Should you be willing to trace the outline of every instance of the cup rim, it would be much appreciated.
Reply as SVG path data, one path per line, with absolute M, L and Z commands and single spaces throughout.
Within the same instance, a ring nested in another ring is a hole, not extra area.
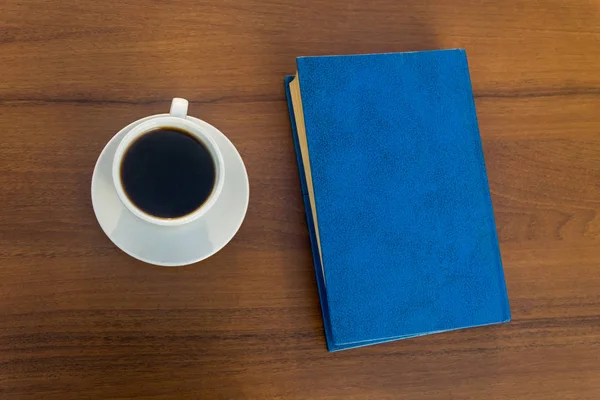
M 222 154 L 213 138 L 203 130 L 200 125 L 184 117 L 176 117 L 169 114 L 165 115 L 158 115 L 147 120 L 132 128 L 119 143 L 113 159 L 112 170 L 113 183 L 119 198 L 128 210 L 144 221 L 161 226 L 177 226 L 186 224 L 196 220 L 207 212 L 215 203 L 222 192 L 224 181 L 224 163 Z M 211 154 L 215 163 L 215 171 L 216 175 L 214 187 L 210 195 L 201 206 L 192 212 L 181 217 L 173 218 L 164 218 L 151 215 L 143 211 L 132 202 L 125 192 L 121 178 L 121 165 L 125 154 L 131 144 L 148 132 L 163 127 L 168 127 L 181 129 L 190 134 L 205 145 Z

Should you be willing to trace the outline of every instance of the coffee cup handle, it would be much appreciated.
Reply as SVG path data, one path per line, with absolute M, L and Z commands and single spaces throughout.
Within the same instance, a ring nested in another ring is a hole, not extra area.
M 170 109 L 170 115 L 176 117 L 184 118 L 187 116 L 188 106 L 189 102 L 185 99 L 181 98 L 173 98 L 172 101 Z

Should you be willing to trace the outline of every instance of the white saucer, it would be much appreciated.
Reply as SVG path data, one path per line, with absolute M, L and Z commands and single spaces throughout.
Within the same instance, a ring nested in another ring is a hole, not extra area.
M 142 220 L 129 211 L 120 200 L 114 187 L 112 176 L 112 163 L 115 152 L 121 140 L 130 129 L 140 123 L 155 116 L 151 116 L 136 121 L 124 128 L 112 138 L 103 150 L 96 164 L 92 178 L 91 193 L 94 212 L 101 227 L 112 242 L 126 253 L 144 262 L 164 266 L 183 266 L 203 260 L 221 250 L 233 237 L 240 227 L 247 211 L 249 196 L 249 186 L 247 173 L 242 160 L 236 148 L 221 132 L 211 125 L 194 117 L 186 117 L 200 125 L 215 140 L 223 155 L 226 177 L 223 189 L 218 201 L 208 211 L 205 215 L 194 221 L 182 226 L 158 226 Z

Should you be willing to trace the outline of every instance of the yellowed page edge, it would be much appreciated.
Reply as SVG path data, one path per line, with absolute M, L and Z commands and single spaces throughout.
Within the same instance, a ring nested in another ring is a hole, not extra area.
M 292 106 L 296 123 L 297 136 L 298 136 L 305 177 L 307 183 L 307 187 L 312 214 L 314 227 L 321 264 L 323 280 L 325 281 L 325 276 L 323 268 L 323 261 L 321 248 L 317 215 L 314 197 L 312 178 L 306 132 L 300 89 L 299 75 L 296 72 L 296 77 L 289 83 L 292 102 Z

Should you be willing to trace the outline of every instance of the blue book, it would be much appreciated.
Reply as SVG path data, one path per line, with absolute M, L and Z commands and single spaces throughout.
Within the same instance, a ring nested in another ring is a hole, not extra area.
M 457 50 L 341 56 L 301 57 L 297 59 L 297 75 L 286 77 L 285 84 L 307 218 L 328 349 L 334 351 L 439 332 L 510 321 L 510 312 L 465 50 Z

